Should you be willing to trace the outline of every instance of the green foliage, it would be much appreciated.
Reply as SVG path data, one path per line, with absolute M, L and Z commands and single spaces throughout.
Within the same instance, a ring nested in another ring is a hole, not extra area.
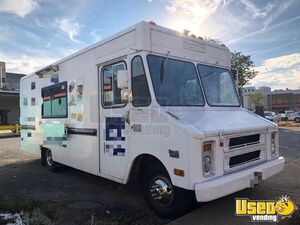
M 32 201 L 19 201 L 17 202 L 6 202 L 8 203 L 2 202 L 0 204 L 0 212 L 10 211 L 15 212 L 17 212 L 23 210 L 30 210 L 34 209 L 37 205 L 38 204 Z
M 232 68 L 236 68 L 238 71 L 239 82 L 238 84 L 241 89 L 244 85 L 249 84 L 249 81 L 255 77 L 258 73 L 259 72 L 254 69 L 255 66 L 254 63 L 251 59 L 251 56 L 249 55 L 244 55 L 240 52 L 234 52 L 233 54 L 232 52 L 231 66 Z
M 254 92 L 252 93 L 251 94 L 250 92 L 249 97 L 251 101 L 254 106 L 254 108 L 258 106 L 263 106 L 264 104 L 264 97 L 262 93 Z

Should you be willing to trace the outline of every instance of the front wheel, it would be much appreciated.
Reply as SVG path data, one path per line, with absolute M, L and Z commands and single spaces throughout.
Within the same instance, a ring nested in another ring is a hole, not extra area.
M 295 118 L 295 122 L 298 123 L 300 123 L 300 118 L 296 117 L 298 118 Z
M 175 187 L 172 183 L 170 178 L 167 172 L 163 166 L 158 163 L 148 165 L 143 174 L 143 189 L 145 198 L 148 203 L 154 210 L 157 213 L 161 216 L 169 218 L 175 218 L 181 215 L 189 209 L 192 205 L 191 196 L 189 192 L 181 188 Z

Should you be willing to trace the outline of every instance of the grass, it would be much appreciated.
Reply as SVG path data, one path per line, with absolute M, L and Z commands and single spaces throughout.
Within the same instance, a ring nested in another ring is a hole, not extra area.
M 278 126 L 289 127 L 300 127 L 300 123 L 298 123 L 291 121 L 280 121 L 278 124 Z
M 32 201 L 20 201 L 16 202 L 0 203 L 0 212 L 6 212 L 4 211 L 14 212 L 18 212 L 22 210 L 25 211 L 31 211 L 35 208 L 39 206 L 38 204 Z
M 35 225 L 47 225 L 54 224 L 55 218 L 55 217 L 52 210 L 47 206 L 42 206 L 42 205 L 32 201 L 20 201 L 16 202 L 0 203 L 0 214 L 1 212 L 5 213 L 5 212 L 14 214 L 15 213 L 20 213 L 21 211 L 24 213 L 22 219 L 27 218 L 24 220 L 28 221 L 28 224 Z M 4 225 L 8 223 L 14 221 L 10 221 L 4 220 L 0 218 L 0 225 Z

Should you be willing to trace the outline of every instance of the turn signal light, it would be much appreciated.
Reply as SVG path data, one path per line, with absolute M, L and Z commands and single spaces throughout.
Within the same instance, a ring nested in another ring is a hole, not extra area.
M 205 152 L 213 150 L 212 149 L 212 144 L 211 143 L 207 143 L 203 145 L 203 151 Z
M 184 170 L 179 169 L 175 168 L 174 169 L 174 174 L 178 176 L 184 177 Z

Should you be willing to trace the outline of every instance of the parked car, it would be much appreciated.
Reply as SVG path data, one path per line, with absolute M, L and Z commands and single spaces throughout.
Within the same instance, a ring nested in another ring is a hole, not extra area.
M 265 111 L 264 114 L 265 118 L 273 122 L 277 122 L 278 121 L 278 117 L 275 112 Z
M 286 110 L 285 113 L 285 114 L 287 118 L 292 114 L 296 112 L 293 110 Z
M 300 123 L 300 111 L 298 112 L 296 112 L 289 115 L 288 120 L 290 120 L 294 121 L 298 123 Z

